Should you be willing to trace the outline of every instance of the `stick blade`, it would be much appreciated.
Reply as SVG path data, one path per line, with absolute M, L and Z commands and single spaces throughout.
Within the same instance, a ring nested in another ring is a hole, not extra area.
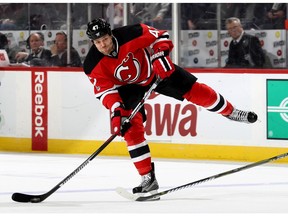
M 116 190 L 117 193 L 121 196 L 129 200 L 136 201 L 136 200 L 139 196 L 128 192 L 127 190 L 121 187 L 117 187 Z
M 160 200 L 160 195 L 162 194 L 157 193 L 153 195 L 143 196 L 137 194 L 133 194 L 129 192 L 125 189 L 121 187 L 117 187 L 116 190 L 117 193 L 121 196 L 129 200 L 136 201 L 153 201 Z
M 29 203 L 27 202 L 36 203 L 42 202 L 41 196 L 39 195 L 31 195 L 20 193 L 14 193 L 12 196 L 12 200 L 14 200 L 16 202 Z

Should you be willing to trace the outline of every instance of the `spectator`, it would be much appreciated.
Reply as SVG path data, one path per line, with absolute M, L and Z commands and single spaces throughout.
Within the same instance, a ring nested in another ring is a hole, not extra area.
M 204 29 L 217 29 L 217 22 L 218 24 L 217 15 L 217 5 L 220 4 L 221 4 L 220 16 L 221 22 L 221 29 L 225 29 L 225 20 L 229 18 L 230 17 L 240 17 L 241 5 L 240 3 L 210 3 L 208 7 L 205 12 L 205 16 L 210 18 L 207 21 L 207 18 L 199 23 L 199 26 L 203 26 Z
M 131 23 L 132 24 L 138 23 L 142 23 L 153 26 L 154 27 L 160 29 L 171 29 L 171 19 L 164 19 L 167 14 L 171 13 L 171 3 L 130 3 Z
M 202 29 L 206 29 L 210 27 L 211 19 L 211 15 L 209 10 L 211 4 L 209 3 L 182 3 L 181 6 L 181 12 L 182 30 L 189 30 Z M 213 12 L 212 16 L 215 20 L 216 13 Z M 213 22 L 213 30 L 215 27 L 215 22 Z
M 271 5 L 270 4 L 264 3 L 243 3 L 241 7 L 240 17 L 242 25 L 244 29 L 261 29 L 261 25 L 263 25 L 264 21 L 263 17 L 265 17 L 267 9 L 266 10 L 267 5 Z
M 123 4 L 121 3 L 116 3 L 112 4 L 114 5 L 114 16 L 113 20 L 114 28 L 115 28 L 119 27 L 123 25 Z M 110 10 L 111 12 L 110 4 L 109 4 L 106 10 L 106 17 L 109 18 L 110 16 Z
M 79 54 L 76 49 L 71 46 L 70 55 L 70 63 L 67 63 L 67 45 L 68 47 L 67 40 L 67 35 L 65 32 L 61 31 L 62 32 L 57 32 L 56 35 L 54 45 L 51 46 L 51 51 L 52 55 L 51 60 L 51 65 L 54 66 L 58 66 L 65 67 L 67 66 L 78 67 L 82 66 L 81 60 Z
M 265 54 L 261 47 L 259 39 L 255 36 L 250 35 L 244 32 L 239 18 L 232 17 L 227 19 L 225 23 L 226 25 L 226 29 L 228 30 L 228 34 L 232 37 L 232 41 L 230 43 L 229 47 L 228 60 L 225 67 L 243 67 L 262 68 L 265 63 Z
M 239 3 L 222 3 L 221 6 L 221 19 L 224 20 L 225 20 L 230 17 L 239 17 L 240 15 L 241 4 Z
M 44 37 L 43 33 L 39 32 L 33 32 L 35 33 L 31 33 L 26 42 L 27 49 L 31 50 L 31 53 L 25 52 L 18 52 L 16 55 L 17 62 L 27 62 L 29 65 L 34 66 L 48 66 L 50 63 L 51 55 L 52 55 L 50 50 L 44 48 Z
M 42 30 L 42 26 L 45 25 L 43 19 L 43 15 L 39 14 L 34 14 L 30 16 L 30 23 L 29 21 L 30 25 L 26 27 L 28 28 L 26 29 L 35 30 Z
M 28 9 L 28 4 L 26 3 L 8 3 L 6 4 L 0 4 L 0 29 L 3 30 L 22 30 L 26 27 L 25 26 L 28 21 L 27 13 Z
M 284 29 L 285 25 L 286 13 L 286 3 L 273 3 L 275 4 L 271 4 L 271 7 L 267 13 L 265 20 L 265 22 L 261 27 L 264 29 Z
M 50 29 L 58 30 L 63 28 L 64 25 L 67 30 L 66 24 L 67 20 L 67 4 L 65 3 L 58 3 L 54 4 L 48 4 L 41 7 L 45 7 L 45 12 L 49 14 L 47 14 L 47 19 L 50 20 L 49 23 L 47 24 L 48 26 L 49 30 Z M 81 4 L 81 9 L 84 14 L 88 12 L 83 10 L 86 8 L 84 7 Z M 80 20 L 81 19 L 80 16 L 76 17 Z M 49 25 L 50 23 L 50 28 Z M 78 13 L 77 15 L 79 15 Z M 37 9 L 36 10 L 37 12 Z M 74 15 L 74 12 L 73 13 Z
M 1 33 L 0 34 L 0 49 L 6 49 L 8 45 L 8 40 L 5 34 Z
M 16 62 L 16 58 L 15 58 L 17 53 L 21 50 L 18 46 L 11 46 L 8 39 L 6 35 L 2 33 L 0 33 L 0 49 L 5 49 L 9 58 L 10 62 L 10 63 L 14 63 Z

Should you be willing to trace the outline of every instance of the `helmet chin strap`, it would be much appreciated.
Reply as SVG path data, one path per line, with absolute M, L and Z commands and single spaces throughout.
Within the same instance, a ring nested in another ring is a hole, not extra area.
M 113 43 L 112 50 L 109 55 L 113 57 L 116 57 L 118 53 L 116 47 L 116 42 L 114 38 L 114 36 L 112 40 Z

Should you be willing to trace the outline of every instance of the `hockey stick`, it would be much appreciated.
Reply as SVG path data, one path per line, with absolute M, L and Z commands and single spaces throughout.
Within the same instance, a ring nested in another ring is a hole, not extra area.
M 228 175 L 241 171 L 254 167 L 267 163 L 278 160 L 284 158 L 288 156 L 288 152 L 266 159 L 253 163 L 237 168 L 224 172 L 208 177 L 183 185 L 166 190 L 152 195 L 146 196 L 144 196 L 133 194 L 120 187 L 116 188 L 117 193 L 125 198 L 135 201 L 146 201 L 155 200 L 159 199 L 159 197 L 169 193 L 184 189 L 190 187 L 206 182 L 212 180 Z
M 111 142 L 112 142 L 117 135 L 113 134 L 87 159 L 70 174 L 65 178 L 49 191 L 43 194 L 39 195 L 32 195 L 20 193 L 14 193 L 12 196 L 12 200 L 16 201 L 17 202 L 25 202 L 38 203 L 43 201 L 61 187 L 66 183 L 75 175 L 81 170 L 91 161 Z M 146 100 L 157 86 L 161 80 L 157 78 L 155 82 L 154 82 L 138 104 L 133 110 L 129 117 L 122 123 L 122 126 L 129 123 L 130 121 L 136 114 L 141 108 Z

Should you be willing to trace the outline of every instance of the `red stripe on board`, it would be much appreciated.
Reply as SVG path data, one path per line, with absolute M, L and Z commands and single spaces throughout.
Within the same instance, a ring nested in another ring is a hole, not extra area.
M 48 151 L 48 109 L 47 86 L 47 71 L 43 70 L 39 70 L 31 68 L 31 72 L 32 98 L 32 150 L 44 151 Z

